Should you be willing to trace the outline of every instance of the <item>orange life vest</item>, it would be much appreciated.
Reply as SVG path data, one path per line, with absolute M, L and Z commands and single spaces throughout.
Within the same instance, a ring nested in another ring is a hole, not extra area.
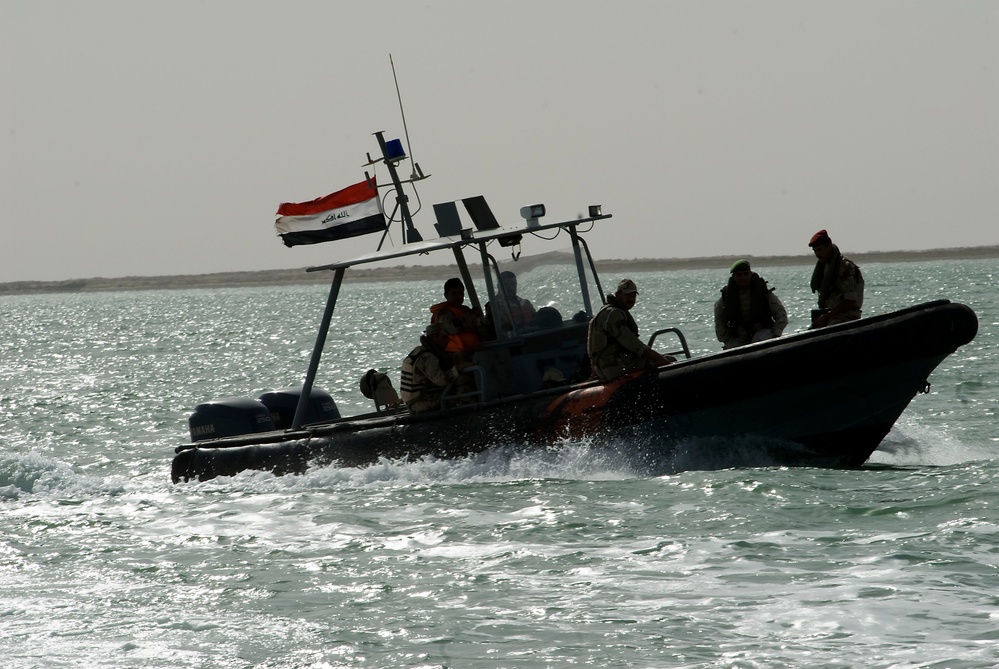
M 432 314 L 431 323 L 441 323 L 442 319 L 448 321 L 447 325 L 458 329 L 458 332 L 448 333 L 449 339 L 446 350 L 453 353 L 470 353 L 482 348 L 482 338 L 479 333 L 474 312 L 468 307 L 464 305 L 454 306 L 446 302 L 433 305 L 430 309 Z

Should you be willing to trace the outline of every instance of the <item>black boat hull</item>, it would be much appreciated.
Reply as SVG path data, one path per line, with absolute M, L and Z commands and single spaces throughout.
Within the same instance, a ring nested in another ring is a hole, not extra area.
M 460 457 L 498 445 L 549 446 L 562 440 L 586 438 L 596 445 L 618 448 L 649 472 L 669 472 L 693 461 L 700 468 L 751 463 L 795 466 L 856 467 L 865 463 L 916 394 L 928 388 L 929 374 L 950 354 L 977 334 L 977 319 L 971 308 L 942 300 L 876 317 L 683 361 L 648 374 L 633 374 L 603 385 L 597 382 L 422 415 L 396 414 L 335 421 L 296 432 L 276 432 L 196 443 L 179 449 L 172 466 L 172 481 L 209 479 L 250 469 L 272 471 L 278 474 L 298 473 L 317 465 L 364 466 L 381 458 Z M 725 458 L 721 452 L 734 438 L 752 444 L 753 458 Z M 691 460 L 689 449 L 704 451 Z

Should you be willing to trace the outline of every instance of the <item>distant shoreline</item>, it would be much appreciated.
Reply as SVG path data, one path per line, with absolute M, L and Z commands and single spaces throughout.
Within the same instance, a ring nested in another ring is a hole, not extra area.
M 76 279 L 60 281 L 28 281 L 0 283 L 0 295 L 8 295 L 206 288 L 218 288 L 316 284 L 326 284 L 330 281 L 328 272 L 307 272 L 302 269 L 269 270 L 162 276 Z M 999 245 L 910 251 L 846 253 L 859 264 L 913 262 L 999 258 Z M 727 269 L 735 256 L 618 260 L 596 260 L 598 271 L 605 275 L 635 272 L 693 269 Z M 442 276 L 442 265 L 408 266 L 357 269 L 351 271 L 356 281 L 400 281 L 434 279 Z M 792 256 L 744 256 L 753 264 L 762 268 L 778 266 L 810 265 L 815 261 L 809 254 Z M 529 265 L 529 257 L 521 261 Z

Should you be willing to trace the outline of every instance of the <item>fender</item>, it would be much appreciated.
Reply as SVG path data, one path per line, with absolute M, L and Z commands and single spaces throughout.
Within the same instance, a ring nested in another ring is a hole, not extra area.
M 642 369 L 621 376 L 605 383 L 575 390 L 558 397 L 544 409 L 542 431 L 556 437 L 579 439 L 593 435 L 603 430 L 606 425 L 606 410 L 619 390 L 625 385 L 645 374 Z

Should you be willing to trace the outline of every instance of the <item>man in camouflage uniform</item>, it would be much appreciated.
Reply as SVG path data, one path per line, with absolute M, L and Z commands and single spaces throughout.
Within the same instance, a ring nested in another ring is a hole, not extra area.
M 459 374 L 452 356 L 445 348 L 448 342 L 448 336 L 438 324 L 427 325 L 425 333 L 421 338 L 421 343 L 403 360 L 401 378 L 401 397 L 411 413 L 419 413 L 440 409 L 443 392 L 447 385 L 458 379 Z
M 714 316 L 716 336 L 726 350 L 751 343 L 781 336 L 788 323 L 786 309 L 772 288 L 768 286 L 765 280 L 752 270 L 748 260 L 740 259 L 731 266 L 729 282 L 721 291 L 721 296 L 714 305 Z
M 607 302 L 590 322 L 588 330 L 587 348 L 594 374 L 600 379 L 606 381 L 639 369 L 653 369 L 675 362 L 675 358 L 661 355 L 638 339 L 638 326 L 629 312 L 635 305 L 638 294 L 637 286 L 630 278 L 619 281 L 615 294 L 607 296 Z
M 818 292 L 818 313 L 813 313 L 812 328 L 819 328 L 859 319 L 861 315 L 864 292 L 864 280 L 858 266 L 840 253 L 839 249 L 831 240 L 826 230 L 822 229 L 813 235 L 809 244 L 818 260 L 811 278 L 810 286 L 813 293 Z

